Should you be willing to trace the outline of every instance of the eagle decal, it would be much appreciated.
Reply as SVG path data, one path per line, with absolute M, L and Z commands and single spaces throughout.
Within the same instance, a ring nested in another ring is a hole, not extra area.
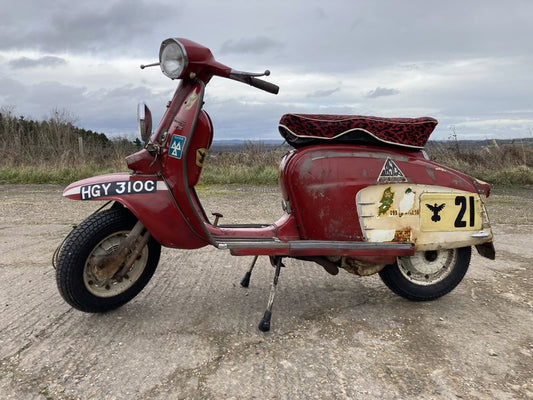
M 426 205 L 426 206 L 429 210 L 433 212 L 431 219 L 433 222 L 437 222 L 441 220 L 441 218 L 439 214 L 445 206 L 445 203 L 439 205 L 436 203 L 433 204 L 435 205 L 427 204 Z

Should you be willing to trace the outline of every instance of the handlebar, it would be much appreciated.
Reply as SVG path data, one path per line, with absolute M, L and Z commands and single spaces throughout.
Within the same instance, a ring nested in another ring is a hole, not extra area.
M 254 77 L 250 77 L 248 83 L 252 86 L 257 88 L 268 92 L 274 94 L 278 94 L 279 92 L 279 86 L 276 85 L 271 83 Z
M 229 75 L 230 79 L 245 83 L 257 88 L 268 92 L 274 94 L 278 94 L 280 88 L 276 85 L 271 83 L 257 78 L 257 76 L 266 76 L 270 75 L 270 71 L 267 70 L 263 73 L 251 73 L 232 70 Z

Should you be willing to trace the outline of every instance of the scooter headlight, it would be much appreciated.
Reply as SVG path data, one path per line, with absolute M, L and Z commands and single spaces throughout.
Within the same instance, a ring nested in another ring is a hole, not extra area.
M 172 79 L 179 79 L 186 68 L 188 63 L 187 56 L 185 49 L 176 39 L 167 39 L 162 42 L 159 55 L 161 71 L 167 76 Z

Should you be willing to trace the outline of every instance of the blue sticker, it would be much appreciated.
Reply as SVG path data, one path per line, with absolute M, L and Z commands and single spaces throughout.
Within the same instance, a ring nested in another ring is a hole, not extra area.
M 182 159 L 182 154 L 186 139 L 186 137 L 174 134 L 172 138 L 170 143 L 170 147 L 168 153 L 169 155 L 178 159 Z

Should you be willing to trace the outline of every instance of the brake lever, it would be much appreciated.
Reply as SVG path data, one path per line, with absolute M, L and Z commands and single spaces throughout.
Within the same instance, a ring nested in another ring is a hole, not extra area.
M 250 77 L 257 77 L 268 76 L 270 75 L 270 71 L 268 69 L 266 70 L 262 73 L 254 73 L 241 71 L 233 70 L 233 68 L 230 72 L 230 78 L 231 76 Z

